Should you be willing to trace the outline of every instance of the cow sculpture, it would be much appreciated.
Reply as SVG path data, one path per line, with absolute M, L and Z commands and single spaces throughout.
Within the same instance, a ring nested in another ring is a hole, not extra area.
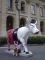
M 39 32 L 39 31 L 36 26 L 37 22 L 37 21 L 34 23 L 28 21 L 28 17 L 26 21 L 26 26 L 20 28 L 15 31 L 16 30 L 13 31 L 14 37 L 14 39 L 16 35 L 17 38 L 22 44 L 27 55 L 29 52 L 26 44 L 27 42 L 28 37 L 32 34 L 38 34 Z

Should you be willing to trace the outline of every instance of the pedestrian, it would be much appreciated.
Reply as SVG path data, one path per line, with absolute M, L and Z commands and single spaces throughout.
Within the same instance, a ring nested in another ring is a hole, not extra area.
M 18 41 L 14 41 L 14 54 L 12 54 L 18 56 L 21 51 L 22 44 Z

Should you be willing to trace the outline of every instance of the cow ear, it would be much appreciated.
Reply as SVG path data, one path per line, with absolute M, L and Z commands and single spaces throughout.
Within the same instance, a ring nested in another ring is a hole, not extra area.
M 37 24 L 37 21 L 34 23 Z

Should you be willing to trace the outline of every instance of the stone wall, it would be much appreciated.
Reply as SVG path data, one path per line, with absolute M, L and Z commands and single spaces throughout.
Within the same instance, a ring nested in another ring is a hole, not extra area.
M 45 21 L 45 9 L 44 9 L 45 7 L 45 3 L 42 2 L 37 0 L 30 0 L 30 1 L 29 5 L 26 1 L 27 0 L 24 0 L 25 2 L 25 11 L 24 12 L 20 11 L 20 20 L 22 17 L 27 18 L 28 16 L 29 22 L 32 18 L 33 19 L 37 20 L 37 26 L 40 31 L 40 21 L 43 20 Z M 8 8 L 8 0 L 0 0 L 0 35 L 2 36 L 6 36 L 7 31 L 6 30 L 6 24 L 7 16 L 10 16 L 8 15 L 13 16 L 14 19 L 13 24 L 13 28 L 18 28 L 19 26 L 19 15 L 17 10 L 16 9 L 15 4 L 15 0 L 13 0 L 13 9 L 10 11 Z M 40 17 L 39 12 L 39 8 L 42 6 L 44 10 L 44 12 L 43 11 L 44 15 L 44 16 Z M 31 5 L 35 5 L 35 14 L 32 14 L 31 11 Z M 18 2 L 19 6 L 20 9 L 21 6 L 21 1 L 23 1 L 23 0 L 19 0 L 19 4 Z M 44 30 L 44 32 L 45 32 L 45 31 Z

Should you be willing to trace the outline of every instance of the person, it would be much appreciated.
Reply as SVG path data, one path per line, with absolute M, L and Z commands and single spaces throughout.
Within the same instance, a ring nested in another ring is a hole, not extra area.
M 12 54 L 17 56 L 21 51 L 21 45 L 22 45 L 20 41 L 18 40 L 17 35 L 18 28 L 14 30 L 12 36 L 13 34 L 14 46 L 14 54 Z
M 18 41 L 14 41 L 14 54 L 12 54 L 18 56 L 21 51 L 22 44 Z

